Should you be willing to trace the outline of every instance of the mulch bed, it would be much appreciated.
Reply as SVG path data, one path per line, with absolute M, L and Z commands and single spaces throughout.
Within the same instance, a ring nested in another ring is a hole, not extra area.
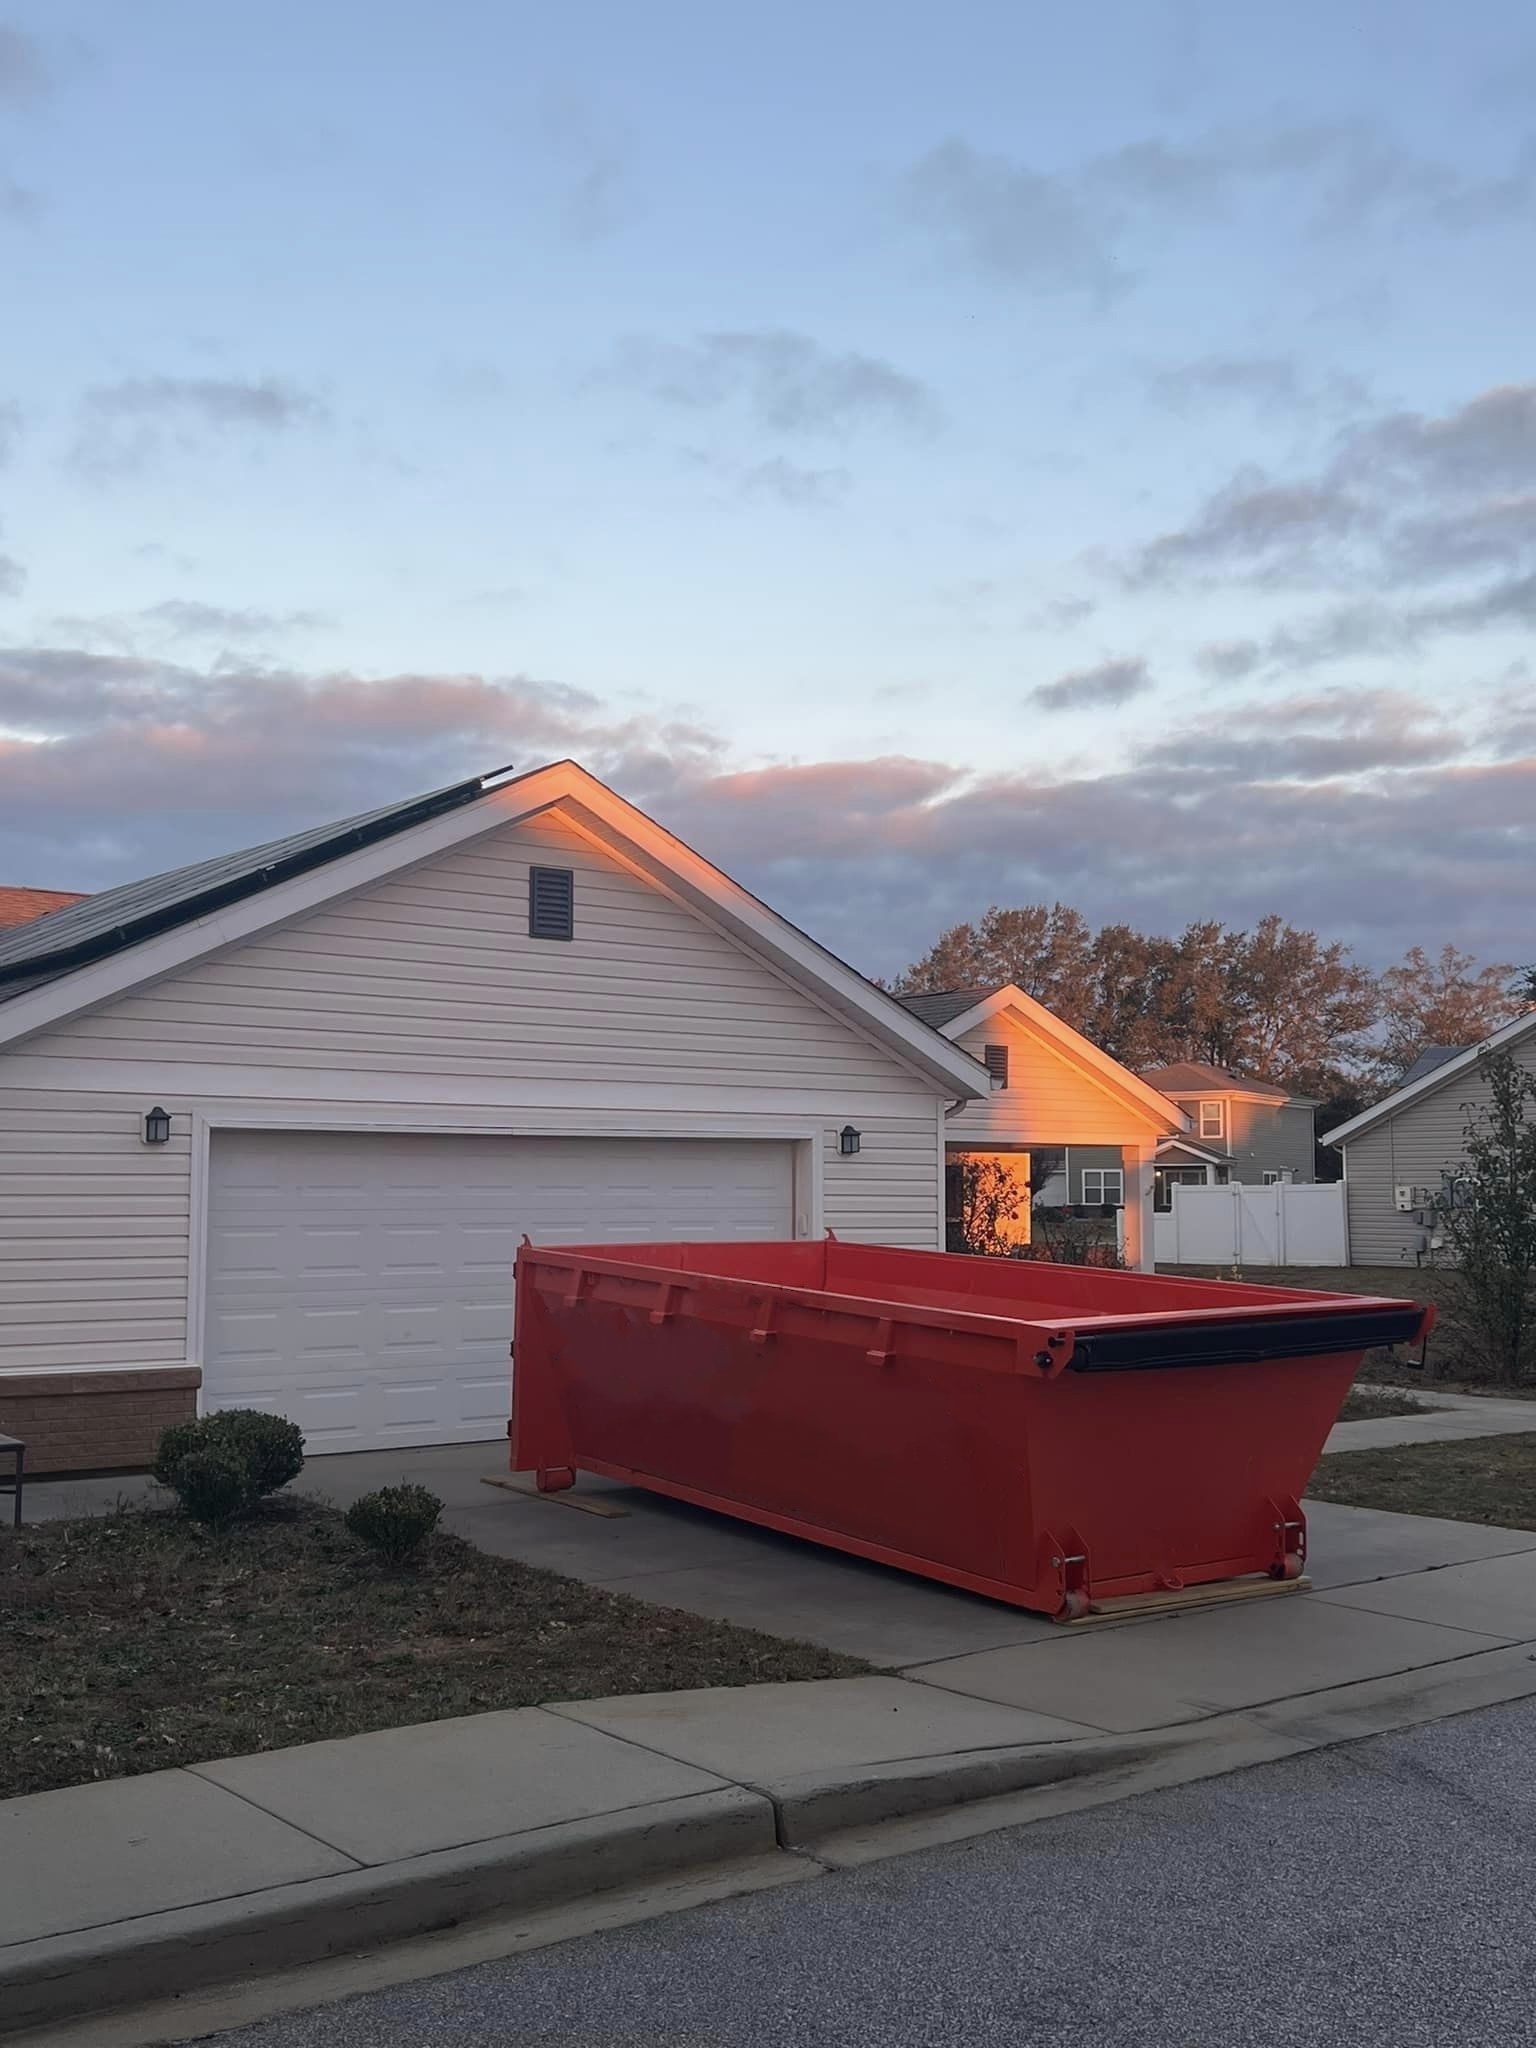
M 1322 1458 L 1306 1490 L 1311 1497 L 1337 1503 L 1519 1529 L 1536 1529 L 1536 1432 L 1339 1453 Z
M 416 1565 L 391 1571 L 357 1543 L 333 1509 L 286 1497 L 223 1532 L 206 1531 L 173 1512 L 140 1511 L 0 1531 L 0 1797 L 417 1722 L 563 1699 L 849 1675 L 867 1668 L 848 1657 L 612 1594 L 513 1561 L 486 1556 L 452 1535 L 434 1535 Z

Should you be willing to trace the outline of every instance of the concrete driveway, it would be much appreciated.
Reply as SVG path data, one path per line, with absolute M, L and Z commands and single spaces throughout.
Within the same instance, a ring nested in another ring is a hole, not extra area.
M 1107 1631 L 1063 1631 L 1042 1617 L 636 1489 L 583 1475 L 576 1492 L 623 1511 L 610 1518 L 579 1511 L 567 1496 L 531 1497 L 485 1483 L 505 1471 L 499 1445 L 479 1444 L 426 1450 L 332 1456 L 312 1460 L 297 1483 L 299 1490 L 342 1506 L 375 1487 L 410 1479 L 442 1496 L 447 1526 L 481 1549 L 640 1598 L 782 1636 L 814 1641 L 889 1670 L 922 1668 L 929 1681 L 1013 1699 L 1046 1683 L 1045 1669 L 1026 1650 L 1070 1649 L 1068 1666 L 1088 1681 L 1105 1653 L 1091 1648 Z M 1313 1656 L 1323 1683 L 1341 1683 L 1467 1654 L 1536 1633 L 1536 1534 L 1309 1502 L 1312 1596 L 1130 1624 L 1182 1645 L 1184 1663 L 1207 1638 L 1218 1668 L 1244 1640 L 1270 1644 L 1282 1677 Z M 148 1495 L 151 1482 L 137 1478 L 33 1482 L 26 1498 L 28 1520 L 95 1511 Z M 1219 1689 L 1219 1669 L 1184 1684 Z M 1305 1623 L 1284 1616 L 1298 1604 L 1314 1615 Z M 1099 1712 L 1067 1715 L 1111 1727 Z M 1505 1611 L 1511 1604 L 1526 1609 L 1526 1627 Z

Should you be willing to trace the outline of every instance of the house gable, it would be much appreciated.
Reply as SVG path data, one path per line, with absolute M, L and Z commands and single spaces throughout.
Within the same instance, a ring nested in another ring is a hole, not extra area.
M 922 1078 L 929 1087 L 956 1097 L 981 1093 L 986 1084 L 972 1063 L 934 1032 L 572 761 L 561 762 L 483 791 L 470 802 L 457 790 L 453 806 L 359 851 L 327 850 L 321 863 L 266 887 L 247 887 L 237 902 L 189 910 L 153 935 L 61 975 L 47 975 L 0 1003 L 0 1044 L 12 1043 L 200 960 L 233 942 L 284 928 L 305 912 L 330 905 L 517 820 L 530 820 L 558 808 L 571 826 L 612 853 L 616 862 L 691 910 Z M 11 962 L 25 974 L 28 961 Z
M 948 1027 L 960 1047 L 982 1060 L 989 1044 L 1008 1048 L 1008 1085 L 955 1112 L 947 1126 L 950 1143 L 983 1141 L 1020 1147 L 1099 1144 L 1117 1146 L 1145 1141 L 1184 1129 L 1184 1120 L 1173 1105 L 1029 999 L 992 998 Z
M 745 1089 L 799 1099 L 822 1084 L 837 1099 L 936 1092 L 895 1052 L 603 846 L 576 816 L 556 808 L 485 832 L 246 940 L 225 946 L 26 1039 L 4 1065 L 48 1063 L 50 1085 L 115 1085 L 105 1070 L 175 1068 L 200 1089 L 244 1093 L 259 1072 L 262 1091 L 381 1093 L 410 1076 L 451 1094 L 457 1082 L 478 1100 L 503 1088 L 521 1102 L 598 1103 L 639 1090 Z M 540 865 L 573 872 L 576 934 L 569 943 L 530 936 L 529 870 Z
M 1350 1121 L 1322 1135 L 1322 1143 L 1343 1145 L 1458 1083 L 1464 1093 L 1469 1085 L 1479 1081 L 1479 1062 L 1485 1053 L 1505 1047 L 1519 1048 L 1522 1059 L 1536 1052 L 1536 1008 L 1509 1021 L 1483 1042 L 1455 1054 L 1406 1083 Z

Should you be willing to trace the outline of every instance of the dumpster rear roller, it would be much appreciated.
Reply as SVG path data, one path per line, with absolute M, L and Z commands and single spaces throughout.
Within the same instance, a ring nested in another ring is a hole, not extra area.
M 550 1491 L 570 1485 L 579 1471 L 605 1475 L 1067 1621 L 1130 1600 L 1154 1604 L 1241 1578 L 1293 1582 L 1304 1569 L 1307 1530 L 1299 1499 L 1366 1349 L 1421 1339 L 1434 1312 L 1411 1302 L 822 1241 L 522 1248 L 518 1260 L 511 1464 Z

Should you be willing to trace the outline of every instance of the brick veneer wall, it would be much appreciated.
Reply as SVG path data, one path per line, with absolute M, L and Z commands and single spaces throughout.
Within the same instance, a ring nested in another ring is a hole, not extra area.
M 151 1462 L 160 1433 L 172 1423 L 194 1416 L 201 1373 L 195 1366 L 174 1368 L 83 1373 L 28 1373 L 0 1376 L 0 1432 L 25 1440 L 27 1472 L 72 1472 L 144 1468 Z

